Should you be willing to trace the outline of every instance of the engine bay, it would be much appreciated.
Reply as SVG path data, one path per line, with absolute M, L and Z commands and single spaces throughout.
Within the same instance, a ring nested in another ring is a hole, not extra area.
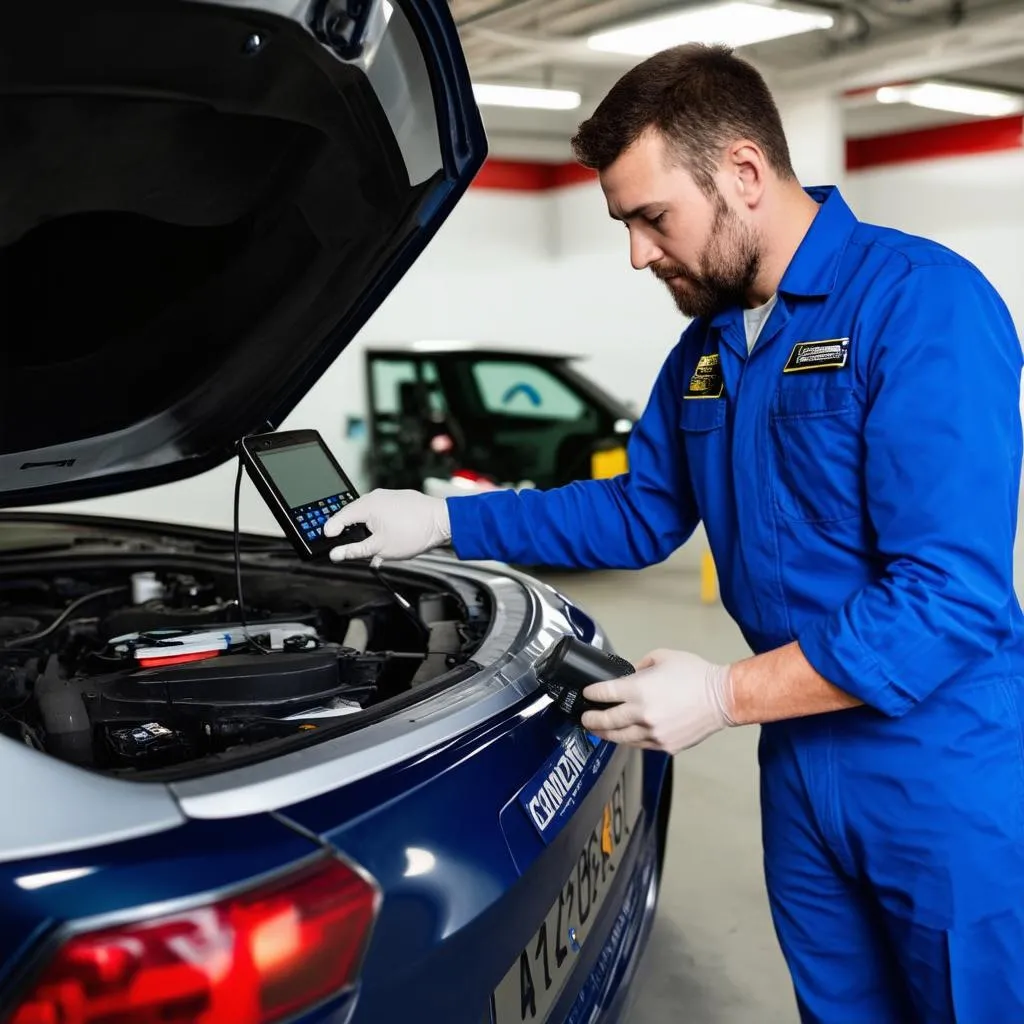
M 490 615 L 482 592 L 472 600 L 430 578 L 396 574 L 387 581 L 282 568 L 246 569 L 244 619 L 240 616 L 232 568 L 223 563 L 115 568 L 109 559 L 103 566 L 0 575 L 0 733 L 65 761 L 97 771 L 130 775 L 277 751 L 282 746 L 332 735 L 405 703 L 461 667 L 472 668 L 471 658 L 487 627 Z

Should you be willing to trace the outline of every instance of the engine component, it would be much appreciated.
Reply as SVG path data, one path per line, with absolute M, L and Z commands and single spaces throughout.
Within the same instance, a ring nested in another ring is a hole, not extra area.
M 210 628 L 228 622 L 238 623 L 237 607 L 233 601 L 217 602 L 209 605 L 178 607 L 161 600 L 154 600 L 141 605 L 124 607 L 108 615 L 100 627 L 101 639 L 108 640 L 125 635 L 135 634 L 162 629 L 191 629 Z M 289 615 L 289 620 L 315 626 L 315 614 Z M 246 617 L 254 629 L 262 624 L 257 620 L 253 620 L 252 613 L 248 611 Z
M 209 628 L 226 623 L 238 625 L 239 617 L 236 599 L 210 580 L 199 580 L 192 575 L 180 573 L 159 574 L 152 571 L 139 571 L 130 576 L 131 604 L 118 609 L 107 615 L 100 625 L 100 637 L 107 640 L 124 635 L 160 629 L 190 629 Z M 246 618 L 256 625 L 262 616 L 256 609 L 246 609 Z M 297 617 L 305 624 L 315 626 L 314 617 L 302 611 Z
M 10 705 L 22 705 L 29 699 L 31 690 L 38 674 L 38 659 L 30 657 L 17 664 L 0 664 L 0 708 Z
M 93 762 L 92 725 L 83 697 L 81 686 L 75 681 L 67 679 L 63 672 L 57 655 L 51 655 L 44 670 L 35 683 L 36 702 L 46 734 L 46 748 L 52 754 L 75 764 L 88 765 Z
M 461 622 L 453 621 L 431 622 L 428 644 L 428 651 L 423 663 L 413 677 L 411 685 L 415 687 L 444 673 L 452 664 L 463 643 L 460 631 Z
M 156 722 L 149 722 L 130 727 L 111 729 L 106 732 L 107 743 L 114 758 L 138 768 L 154 768 L 181 761 L 193 753 L 194 747 L 182 734 Z
M 419 687 L 467 658 L 469 624 L 461 597 L 438 590 L 403 585 L 396 602 L 392 580 L 360 581 L 269 569 L 252 573 L 242 626 L 230 571 L 215 565 L 184 573 L 181 563 L 140 565 L 135 557 L 124 571 L 83 565 L 82 571 L 0 577 L 0 733 L 65 761 L 94 770 L 158 771 L 224 754 L 245 756 L 245 748 L 341 728 L 343 723 Z
M 166 588 L 154 572 L 140 572 L 132 575 L 131 579 L 132 595 L 133 604 L 140 605 L 160 599 L 165 595 Z
M 153 719 L 167 724 L 198 715 L 245 713 L 280 717 L 308 707 L 322 706 L 336 696 L 366 700 L 372 693 L 386 655 L 374 657 L 326 644 L 321 650 L 265 654 L 223 654 L 213 659 L 119 673 L 104 679 L 78 680 L 91 721 L 99 723 Z
M 37 632 L 40 628 L 41 624 L 38 619 L 21 616 L 1 616 L 0 621 L 0 641 Z
M 109 644 L 116 654 L 131 655 L 145 667 L 157 666 L 161 661 L 174 662 L 202 654 L 215 654 L 236 645 L 245 645 L 254 635 L 268 638 L 270 650 L 311 650 L 319 646 L 319 636 L 316 629 L 303 623 L 273 621 L 246 628 L 239 625 L 221 624 L 212 629 L 174 628 L 150 630 L 144 633 L 128 634 L 110 639 Z

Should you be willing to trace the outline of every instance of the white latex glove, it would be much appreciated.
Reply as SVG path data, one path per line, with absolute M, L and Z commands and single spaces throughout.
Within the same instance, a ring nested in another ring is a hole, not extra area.
M 325 537 L 337 537 L 347 526 L 363 523 L 372 535 L 364 540 L 340 545 L 330 550 L 330 558 L 336 562 L 371 558 L 376 565 L 383 560 L 400 560 L 413 557 L 447 543 L 452 537 L 446 501 L 442 498 L 432 497 L 416 490 L 389 490 L 377 489 L 346 506 L 324 524 Z
M 729 666 L 715 664 L 689 652 L 656 650 L 640 661 L 635 674 L 590 685 L 583 690 L 583 696 L 590 700 L 619 705 L 605 710 L 586 712 L 582 717 L 582 725 L 592 733 L 613 743 L 659 750 L 671 754 L 698 744 L 720 730 L 734 725 Z

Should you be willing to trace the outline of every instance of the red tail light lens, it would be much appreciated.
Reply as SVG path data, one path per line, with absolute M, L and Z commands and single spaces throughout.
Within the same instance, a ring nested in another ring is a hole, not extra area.
M 76 935 L 60 948 L 32 989 L 8 1019 L 13 1024 L 227 1024 L 269 1024 L 318 1003 L 356 981 L 376 913 L 378 895 L 368 880 L 333 858 L 270 885 L 205 906 L 138 923 Z

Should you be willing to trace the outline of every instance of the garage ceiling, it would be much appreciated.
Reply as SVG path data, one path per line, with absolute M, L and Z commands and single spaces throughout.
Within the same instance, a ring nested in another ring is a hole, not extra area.
M 965 116 L 899 103 L 879 104 L 874 90 L 887 84 L 928 79 L 1003 89 L 1024 95 L 1024 1 L 1016 0 L 799 0 L 799 9 L 831 14 L 833 27 L 741 48 L 739 52 L 758 66 L 777 93 L 835 91 L 846 93 L 844 116 L 847 134 L 852 137 L 965 120 Z M 476 83 L 568 89 L 580 93 L 582 102 L 576 110 L 550 111 L 483 106 L 493 155 L 524 159 L 570 160 L 568 140 L 579 121 L 589 114 L 616 79 L 641 57 L 596 52 L 587 47 L 588 35 L 638 20 L 706 6 L 709 0 L 589 0 L 450 0 Z

